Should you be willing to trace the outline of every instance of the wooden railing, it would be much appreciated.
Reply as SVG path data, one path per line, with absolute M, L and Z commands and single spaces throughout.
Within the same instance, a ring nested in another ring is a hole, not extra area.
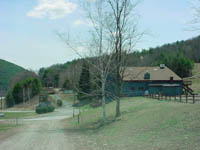
M 183 84 L 183 88 L 186 92 L 187 93 L 192 94 L 190 95 L 194 95 L 194 93 L 192 92 L 194 92 L 190 87 Z
M 200 101 L 200 95 L 194 95 L 196 94 L 191 95 L 187 95 L 171 96 L 167 96 L 159 94 L 150 94 L 148 95 L 143 95 L 146 97 L 159 100 L 164 100 L 175 101 L 189 103 L 193 103 L 193 104 L 198 101 Z
M 187 80 L 183 81 L 183 84 L 186 85 L 192 85 L 192 81 L 185 81 Z

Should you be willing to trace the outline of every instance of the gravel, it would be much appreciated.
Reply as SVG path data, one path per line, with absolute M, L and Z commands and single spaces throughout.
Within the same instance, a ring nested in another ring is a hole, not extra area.
M 72 107 L 69 105 L 65 101 L 64 106 L 52 113 L 41 115 L 37 118 L 27 119 L 23 119 L 22 121 L 23 125 L 16 134 L 2 141 L 0 141 L 0 150 L 74 150 L 74 148 L 73 144 L 69 142 L 69 138 L 70 138 L 65 132 L 64 128 L 61 124 L 62 119 L 64 119 L 72 116 Z

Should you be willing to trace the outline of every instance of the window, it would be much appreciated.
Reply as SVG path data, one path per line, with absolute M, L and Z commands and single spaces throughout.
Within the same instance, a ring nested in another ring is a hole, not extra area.
M 135 87 L 131 87 L 131 90 L 134 91 L 135 89 Z
M 139 90 L 144 90 L 144 87 L 139 87 Z

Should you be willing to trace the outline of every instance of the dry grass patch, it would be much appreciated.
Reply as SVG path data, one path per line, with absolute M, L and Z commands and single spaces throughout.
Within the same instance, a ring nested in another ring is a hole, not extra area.
M 196 105 L 170 102 L 166 101 L 159 101 L 140 97 L 136 98 L 123 98 L 121 101 L 121 117 L 116 119 L 114 118 L 115 106 L 115 101 L 107 105 L 107 112 L 109 123 L 106 125 L 102 126 L 102 115 L 101 108 L 97 108 L 93 109 L 86 105 L 82 110 L 81 117 L 81 124 L 79 125 L 76 120 L 76 118 L 71 118 L 64 121 L 66 134 L 70 134 L 72 138 L 72 142 L 76 141 L 75 146 L 79 149 L 95 150 L 97 149 L 112 150 L 110 149 L 121 150 L 130 150 L 134 149 L 139 150 L 154 150 L 158 149 L 167 150 L 176 150 L 180 149 L 187 150 L 195 150 L 200 147 L 200 143 L 198 142 L 200 139 L 200 104 L 194 104 Z

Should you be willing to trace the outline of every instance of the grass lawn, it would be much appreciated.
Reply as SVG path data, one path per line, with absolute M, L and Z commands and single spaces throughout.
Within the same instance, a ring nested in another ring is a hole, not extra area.
M 6 130 L 10 129 L 17 126 L 15 125 L 17 124 L 12 124 L 0 123 L 0 133 L 3 131 L 8 131 Z
M 36 113 L 32 112 L 2 112 L 4 113 L 4 117 L 1 117 L 0 119 L 9 119 L 22 118 L 31 117 L 36 115 Z
M 77 118 L 71 118 L 64 121 L 65 129 L 67 135 L 71 137 L 71 142 L 75 142 L 75 149 L 90 150 L 134 150 L 200 150 L 200 104 L 187 104 L 175 102 L 163 101 L 159 101 L 140 97 L 136 98 L 122 98 L 121 103 L 121 117 L 116 119 L 114 118 L 115 106 L 115 102 L 110 103 L 106 106 L 107 110 L 108 120 L 109 120 L 107 125 L 102 126 L 102 108 L 97 108 L 93 109 L 88 106 L 82 108 L 81 119 L 81 123 L 80 125 L 76 122 Z
M 190 86 L 194 91 L 195 92 L 199 94 L 200 94 L 200 79 L 191 79 L 192 83 L 192 85 Z
M 0 118 L 0 135 L 1 133 L 8 133 L 5 131 L 10 131 L 10 130 L 15 128 L 21 126 L 20 121 L 20 119 L 17 126 L 16 124 L 16 120 L 14 119 L 19 118 L 17 119 L 23 118 L 27 118 L 27 117 L 29 118 L 37 115 L 35 114 L 37 113 L 29 112 L 4 112 L 4 114 L 5 116 Z M 13 119 L 13 121 L 5 120 L 7 119 Z M 1 138 L 1 134 L 0 136 L 0 140 Z M 4 135 L 4 134 L 2 135 L 3 137 Z

